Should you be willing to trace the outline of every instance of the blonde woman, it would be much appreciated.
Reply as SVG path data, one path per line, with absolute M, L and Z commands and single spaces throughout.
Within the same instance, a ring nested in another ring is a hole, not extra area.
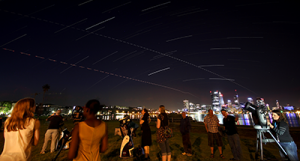
M 39 140 L 40 126 L 40 121 L 33 118 L 36 107 L 35 104 L 35 100 L 32 98 L 25 98 L 18 101 L 14 107 L 12 112 L 11 117 L 6 120 L 4 126 L 4 136 L 5 142 L 3 151 L 0 157 L 0 161 L 25 161 L 30 160 L 31 150 L 32 145 L 36 146 Z

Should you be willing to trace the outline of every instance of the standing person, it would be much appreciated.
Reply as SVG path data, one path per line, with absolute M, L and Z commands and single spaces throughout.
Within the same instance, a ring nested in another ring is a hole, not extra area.
M 204 122 L 206 130 L 208 133 L 208 145 L 209 145 L 211 150 L 211 154 L 210 157 L 213 158 L 214 156 L 214 141 L 216 141 L 217 145 L 219 150 L 220 156 L 222 159 L 226 159 L 225 158 L 222 153 L 222 147 L 223 145 L 221 137 L 219 133 L 218 134 L 219 121 L 216 115 L 214 115 L 212 109 L 209 109 L 208 111 L 209 113 L 206 117 L 205 115 Z
M 40 126 L 40 121 L 35 119 L 34 118 L 34 113 L 36 108 L 35 104 L 35 100 L 32 98 L 25 98 L 18 101 L 14 107 L 10 117 L 5 121 L 4 128 L 4 136 L 5 142 L 3 151 L 0 157 L 0 161 L 14 161 L 16 160 L 21 161 L 25 161 L 30 160 L 31 156 L 31 149 L 32 145 L 36 146 L 39 140 Z
M 191 147 L 190 137 L 189 133 L 191 128 L 191 125 L 188 117 L 186 117 L 186 112 L 182 112 L 182 118 L 180 124 L 180 131 L 182 135 L 182 139 L 184 148 L 184 152 L 182 153 L 183 155 L 192 156 L 192 152 Z
M 289 127 L 287 122 L 283 114 L 278 110 L 273 110 L 272 113 L 272 117 L 274 121 L 274 123 L 272 124 L 268 121 L 267 123 L 274 132 L 276 133 L 279 143 L 287 153 L 287 156 L 285 156 L 281 150 L 279 151 L 281 156 L 283 160 L 286 160 L 287 158 L 291 161 L 299 161 L 298 155 L 297 152 L 297 146 L 294 142 L 289 132 Z
M 152 144 L 151 134 L 151 130 L 149 124 L 151 120 L 150 119 L 147 109 L 143 109 L 141 113 L 142 113 L 143 116 L 141 117 L 140 121 L 142 132 L 142 147 L 144 147 L 145 153 L 145 159 L 148 159 L 149 161 L 149 146 L 153 145 Z
M 136 130 L 138 129 L 139 125 L 131 120 L 129 116 L 127 115 L 126 117 L 128 121 L 129 119 L 128 128 L 127 126 L 128 130 L 128 135 L 131 135 L 132 137 L 136 137 Z M 132 131 L 131 129 L 132 127 Z
M 171 159 L 171 150 L 170 150 L 168 138 L 165 137 L 164 132 L 165 126 L 166 128 L 169 124 L 168 117 L 166 113 L 165 114 L 165 109 L 164 105 L 160 105 L 159 110 L 160 114 L 158 116 L 156 124 L 157 130 L 157 142 L 158 142 L 162 152 L 162 161 L 166 161 L 166 160 L 170 161 Z
M 75 126 L 72 133 L 72 140 L 69 151 L 68 156 L 69 159 L 73 159 L 73 161 L 100 161 L 100 153 L 106 152 L 108 145 L 108 133 L 107 126 L 105 122 L 97 119 L 96 114 L 100 109 L 101 111 L 101 106 L 99 100 L 94 99 L 87 102 L 83 109 L 83 114 L 86 120 L 78 123 Z
M 76 106 L 74 111 L 72 115 L 74 125 L 75 124 L 77 124 L 77 123 L 82 121 L 83 119 L 82 108 L 80 106 Z
M 52 114 L 52 115 L 47 118 L 46 121 L 50 121 L 48 128 L 48 129 L 45 134 L 45 137 L 43 146 L 41 151 L 40 154 L 45 154 L 45 151 L 47 147 L 49 141 L 51 140 L 51 144 L 50 151 L 52 154 L 55 150 L 55 146 L 57 139 L 59 135 L 59 128 L 63 122 L 63 119 L 61 115 L 60 116 L 61 110 L 57 110 L 57 112 Z
M 225 131 L 226 132 L 228 141 L 231 148 L 232 153 L 234 158 L 229 159 L 232 160 L 242 160 L 241 146 L 240 141 L 239 135 L 237 131 L 237 127 L 235 123 L 238 119 L 238 117 L 234 117 L 227 114 L 226 110 L 222 109 L 221 112 L 224 117 L 223 119 L 223 123 Z

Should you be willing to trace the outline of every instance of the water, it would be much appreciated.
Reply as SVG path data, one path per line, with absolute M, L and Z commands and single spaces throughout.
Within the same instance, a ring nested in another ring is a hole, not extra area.
M 299 113 L 289 112 L 285 112 L 285 116 L 288 122 L 290 127 L 300 127 L 299 122 L 300 124 Z M 130 119 L 140 119 L 141 115 L 139 114 L 117 113 L 118 114 L 105 115 L 101 116 L 103 120 L 118 120 L 123 118 L 125 114 L 130 116 Z M 253 122 L 250 114 L 237 114 L 238 118 L 237 125 L 241 125 L 252 126 L 255 124 Z M 204 121 L 204 117 L 208 114 L 206 114 L 195 112 L 196 113 L 191 113 L 187 115 L 193 118 L 193 119 L 199 122 L 203 122 Z M 221 114 L 214 114 L 218 117 L 220 125 L 221 124 L 223 124 L 223 115 Z M 273 121 L 271 113 L 269 116 L 270 120 L 270 122 L 274 122 Z M 155 114 L 151 114 L 151 116 L 152 118 L 156 116 Z

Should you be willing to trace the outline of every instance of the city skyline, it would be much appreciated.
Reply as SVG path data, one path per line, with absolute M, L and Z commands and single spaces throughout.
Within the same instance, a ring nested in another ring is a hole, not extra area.
M 26 2 L 19 0 L 1 0 L 0 5 L 1 34 L 0 45 L 0 71 L 2 75 L 0 87 L 0 100 L 18 100 L 25 97 L 35 97 L 38 102 L 42 102 L 43 92 L 42 85 L 49 84 L 50 88 L 46 93 L 44 102 L 65 105 L 84 105 L 89 99 L 98 99 L 102 104 L 109 105 L 134 106 L 144 106 L 148 108 L 157 108 L 163 104 L 167 109 L 174 110 L 182 107 L 182 100 L 186 99 L 201 104 L 211 104 L 211 99 L 208 91 L 222 91 L 225 101 L 235 95 L 235 88 L 239 94 L 240 101 L 246 102 L 248 97 L 263 97 L 271 106 L 275 106 L 277 99 L 282 105 L 289 104 L 300 107 L 300 89 L 298 72 L 299 34 L 300 22 L 296 21 L 300 12 L 294 2 L 263 2 L 259 1 L 233 2 L 218 1 L 212 2 L 188 1 L 140 1 L 136 0 L 123 2 L 115 1 L 34 1 Z

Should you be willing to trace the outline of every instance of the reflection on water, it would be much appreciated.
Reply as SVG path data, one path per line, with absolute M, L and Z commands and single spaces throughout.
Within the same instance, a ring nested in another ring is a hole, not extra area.
M 297 115 L 296 113 L 292 113 L 288 112 L 284 114 L 287 114 L 285 115 L 287 120 L 288 120 L 289 126 L 292 127 L 299 127 L 299 114 Z
M 299 119 L 299 114 L 292 112 L 285 112 L 286 120 L 287 118 L 290 127 L 300 127 L 299 124 L 300 120 Z M 252 121 L 252 116 L 249 114 L 237 114 L 238 118 L 239 118 L 236 124 L 239 125 L 244 125 L 253 126 L 254 124 L 253 119 Z M 207 114 L 194 113 L 189 115 L 191 117 L 195 120 L 199 122 L 203 122 L 204 120 L 204 118 Z M 221 124 L 223 124 L 223 115 L 221 114 L 214 114 L 218 117 L 220 125 Z M 269 114 L 270 121 L 273 122 L 272 116 L 273 115 Z M 236 115 L 228 114 L 234 116 Z
M 98 117 L 100 117 L 104 120 L 118 120 L 124 118 L 125 115 L 129 115 L 130 119 L 141 119 L 139 118 L 143 115 L 139 114 L 135 114 L 121 113 L 117 113 L 114 115 L 115 114 L 109 115 L 103 115 Z M 289 112 L 285 112 L 286 120 L 287 118 L 290 127 L 300 127 L 299 123 L 300 121 L 299 117 L 299 113 Z M 239 118 L 236 124 L 239 125 L 243 125 L 252 126 L 254 125 L 251 114 L 236 114 L 237 117 Z M 203 122 L 204 118 L 207 114 L 200 113 L 198 112 L 194 112 L 187 115 L 193 118 L 193 120 L 195 120 L 199 122 Z M 223 124 L 223 115 L 221 114 L 214 114 L 218 117 L 220 125 L 221 124 Z M 270 112 L 269 114 L 270 122 L 273 122 L 272 116 Z M 154 114 L 151 114 L 152 119 L 153 118 L 157 115 Z M 234 116 L 236 116 L 232 114 L 231 114 L 228 114 Z

